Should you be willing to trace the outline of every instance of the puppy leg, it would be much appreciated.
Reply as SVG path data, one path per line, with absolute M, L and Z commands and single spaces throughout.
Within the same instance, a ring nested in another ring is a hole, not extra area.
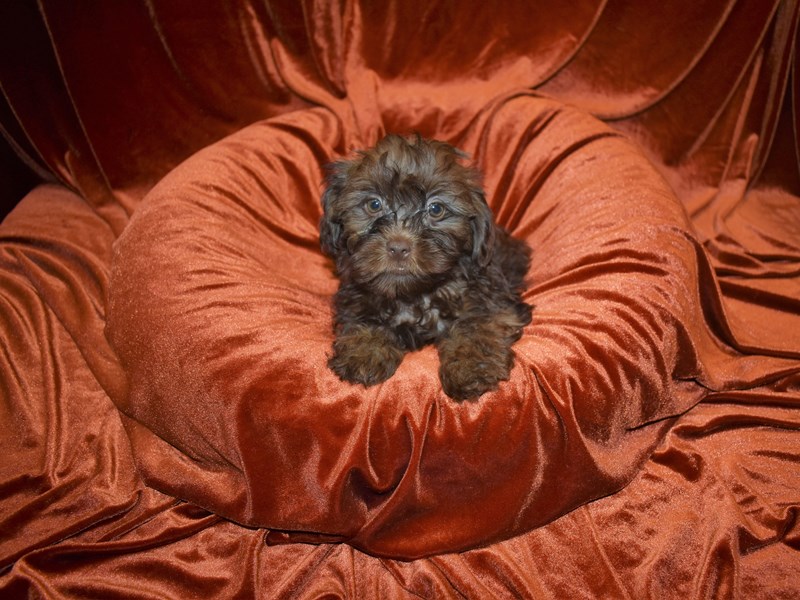
M 464 317 L 455 322 L 447 335 L 437 343 L 440 360 L 440 378 L 445 393 L 457 401 L 476 398 L 485 392 L 496 388 L 500 381 L 508 379 L 514 356 L 510 346 L 519 338 L 521 327 L 525 324 L 510 310 L 509 313 Z
M 333 354 L 328 361 L 329 367 L 344 381 L 370 386 L 384 381 L 393 375 L 403 358 L 405 351 L 397 345 L 389 332 L 382 328 L 365 325 L 352 325 L 338 333 L 333 345 Z

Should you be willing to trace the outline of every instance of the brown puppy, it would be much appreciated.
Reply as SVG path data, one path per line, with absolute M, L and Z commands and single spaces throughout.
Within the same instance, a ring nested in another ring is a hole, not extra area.
M 341 285 L 334 299 L 336 337 L 328 366 L 343 380 L 369 386 L 390 378 L 407 352 L 433 342 L 440 356 L 440 377 L 445 393 L 457 400 L 476 398 L 507 378 L 513 362 L 512 345 L 531 318 L 531 308 L 519 296 L 530 259 L 530 249 L 495 224 L 475 171 L 459 162 L 466 156 L 450 145 L 439 141 L 390 135 L 354 159 L 329 164 L 320 231 L 322 248 L 335 262 Z

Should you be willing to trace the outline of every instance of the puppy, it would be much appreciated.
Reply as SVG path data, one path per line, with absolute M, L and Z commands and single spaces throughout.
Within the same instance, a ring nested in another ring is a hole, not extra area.
M 440 378 L 445 394 L 456 400 L 475 399 L 508 378 L 513 362 L 512 344 L 520 337 L 522 328 L 531 321 L 531 306 L 522 301 L 520 294 L 531 256 L 529 248 L 495 224 L 476 171 L 460 162 L 467 156 L 442 141 L 388 135 L 370 150 L 359 152 L 357 158 L 329 164 L 320 229 L 321 247 L 334 261 L 341 284 L 334 298 L 335 341 L 328 365 L 342 380 L 371 386 L 391 377 L 407 352 L 435 343 L 440 359 Z

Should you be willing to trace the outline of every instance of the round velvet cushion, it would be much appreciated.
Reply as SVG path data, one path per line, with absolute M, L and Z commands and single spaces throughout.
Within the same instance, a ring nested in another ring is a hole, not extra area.
M 326 366 L 332 342 L 331 298 L 338 284 L 330 262 L 319 249 L 321 166 L 344 152 L 337 118 L 323 109 L 300 111 L 248 127 L 192 156 L 151 191 L 116 244 L 109 295 L 107 333 L 128 375 L 129 391 L 120 402 L 140 470 L 150 486 L 246 525 L 268 528 L 268 542 L 346 542 L 373 554 L 405 559 L 480 546 L 524 532 L 624 486 L 636 473 L 675 416 L 701 399 L 697 345 L 705 342 L 698 290 L 697 248 L 680 205 L 664 181 L 630 142 L 589 116 L 549 100 L 521 94 L 487 108 L 455 139 L 446 140 L 469 153 L 485 176 L 486 195 L 498 221 L 534 250 L 525 300 L 535 306 L 533 320 L 514 347 L 516 361 L 509 380 L 475 402 L 455 403 L 441 392 L 436 350 L 429 347 L 407 355 L 394 377 L 370 389 L 340 381 Z

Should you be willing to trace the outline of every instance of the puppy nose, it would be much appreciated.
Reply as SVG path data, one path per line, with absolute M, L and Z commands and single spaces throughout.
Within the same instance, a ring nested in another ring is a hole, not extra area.
M 392 258 L 406 258 L 410 252 L 411 248 L 410 243 L 408 240 L 400 238 L 393 238 L 387 242 L 387 249 Z

